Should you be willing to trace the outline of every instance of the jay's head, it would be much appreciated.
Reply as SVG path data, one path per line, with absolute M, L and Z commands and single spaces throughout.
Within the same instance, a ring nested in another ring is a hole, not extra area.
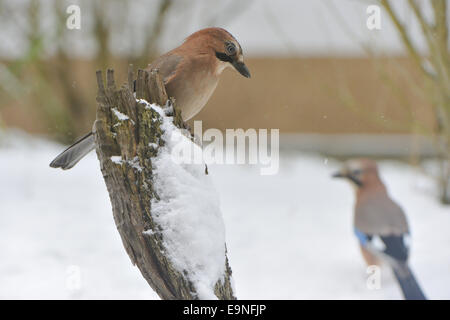
M 213 56 L 215 61 L 217 75 L 221 73 L 226 67 L 232 67 L 245 77 L 250 78 L 250 73 L 247 67 L 244 63 L 243 52 L 241 47 L 237 40 L 227 31 L 221 28 L 206 28 L 192 34 L 185 40 L 185 44 L 190 45 L 190 44 L 198 50 L 198 54 L 209 54 Z
M 348 180 L 358 188 L 364 188 L 380 184 L 381 182 L 378 172 L 378 168 L 376 162 L 370 159 L 363 158 L 361 159 L 354 159 L 346 161 L 341 169 L 337 172 L 332 175 L 335 178 L 343 178 Z

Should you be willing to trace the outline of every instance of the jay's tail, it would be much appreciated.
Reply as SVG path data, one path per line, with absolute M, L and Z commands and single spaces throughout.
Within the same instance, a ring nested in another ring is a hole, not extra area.
M 81 138 L 65 150 L 60 154 L 50 163 L 50 167 L 57 168 L 61 168 L 65 170 L 69 169 L 76 165 L 83 157 L 91 151 L 95 149 L 95 145 L 94 138 L 92 132 Z
M 397 279 L 403 293 L 405 300 L 427 300 L 424 294 L 416 280 L 409 266 L 405 263 L 402 263 L 392 268 Z

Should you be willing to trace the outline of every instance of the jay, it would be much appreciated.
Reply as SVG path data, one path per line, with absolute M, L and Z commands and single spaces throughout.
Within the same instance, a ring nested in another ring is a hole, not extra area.
M 242 48 L 236 39 L 228 32 L 221 28 L 207 28 L 196 32 L 186 38 L 181 45 L 157 58 L 152 64 L 148 66 L 147 70 L 158 69 L 166 87 L 168 96 L 174 97 L 180 110 L 183 120 L 187 121 L 197 114 L 205 105 L 214 91 L 218 83 L 220 75 L 225 68 L 232 67 L 245 77 L 250 78 L 250 72 L 244 63 Z M 94 138 L 92 132 L 80 139 L 60 154 L 49 165 L 54 168 L 70 169 L 88 153 L 95 148 Z
M 405 214 L 401 207 L 391 199 L 384 184 L 380 178 L 376 162 L 369 159 L 357 159 L 347 161 L 341 170 L 332 176 L 336 178 L 344 178 L 349 180 L 355 188 L 356 200 L 354 207 L 354 230 L 360 246 L 363 258 L 368 265 L 378 265 L 382 262 L 387 263 L 391 267 L 406 300 L 421 300 L 426 299 L 408 264 L 409 249 L 408 245 L 409 227 Z

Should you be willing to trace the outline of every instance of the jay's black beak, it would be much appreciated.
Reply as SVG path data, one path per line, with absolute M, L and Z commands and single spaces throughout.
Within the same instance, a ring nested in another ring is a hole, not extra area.
M 332 174 L 332 178 L 344 178 L 347 176 L 345 175 L 340 172 L 336 172 Z
M 250 78 L 251 76 L 251 75 L 247 67 L 243 62 L 235 61 L 233 62 L 232 63 L 233 67 L 242 75 L 247 78 Z
M 362 183 L 360 180 L 351 174 L 349 173 L 335 172 L 337 173 L 332 174 L 332 177 L 335 178 L 344 178 L 349 180 L 353 182 L 356 186 L 361 187 L 362 187 L 363 184 Z

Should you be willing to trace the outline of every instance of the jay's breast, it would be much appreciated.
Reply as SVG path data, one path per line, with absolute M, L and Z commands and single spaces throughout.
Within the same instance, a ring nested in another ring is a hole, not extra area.
M 183 120 L 186 121 L 195 116 L 206 104 L 213 93 L 218 83 L 218 78 L 210 73 L 200 72 L 189 78 L 180 78 L 167 84 L 167 94 L 175 98 L 177 107 L 181 110 Z

